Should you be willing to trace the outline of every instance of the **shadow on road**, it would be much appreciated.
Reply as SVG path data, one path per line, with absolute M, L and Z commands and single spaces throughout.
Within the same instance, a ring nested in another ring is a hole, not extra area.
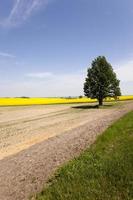
M 113 104 L 107 104 L 109 105 L 104 105 L 100 107 L 98 106 L 100 105 L 86 105 L 74 106 L 71 108 L 78 109 L 98 109 L 103 108 L 101 109 L 108 108 L 109 108 L 113 106 Z

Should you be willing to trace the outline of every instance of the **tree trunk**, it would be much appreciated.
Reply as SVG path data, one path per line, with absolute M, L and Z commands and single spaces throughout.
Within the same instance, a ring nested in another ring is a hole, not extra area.
M 103 104 L 103 98 L 99 98 L 101 99 L 98 99 L 99 103 L 99 106 L 102 106 Z

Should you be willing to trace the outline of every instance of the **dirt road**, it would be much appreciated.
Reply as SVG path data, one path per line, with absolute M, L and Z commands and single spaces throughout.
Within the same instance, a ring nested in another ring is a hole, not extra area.
M 18 152 L 21 150 L 25 149 L 32 145 L 42 141 L 45 139 L 58 135 L 65 131 L 70 130 L 80 125 L 85 124 L 88 120 L 88 111 L 86 110 L 87 111 L 80 109 L 72 109 L 71 106 L 73 105 L 60 105 L 56 106 L 41 106 L 19 107 L 12 107 L 0 108 L 0 114 L 1 112 L 0 119 L 0 159 Z M 98 116 L 100 113 L 99 111 Z
M 89 145 L 94 142 L 95 138 L 99 134 L 114 121 L 127 112 L 133 109 L 133 102 L 128 102 L 120 105 L 120 106 L 109 109 L 90 109 L 74 108 L 70 105 L 48 106 L 39 106 L 17 107 L 10 107 L 0 108 L 0 180 L 0 200 L 27 200 L 30 195 L 41 190 L 44 184 L 48 179 L 49 175 L 51 175 L 59 165 L 79 154 L 84 149 Z
M 3 159 L 5 157 L 16 153 L 33 145 L 51 137 L 56 136 L 65 132 L 72 129 L 92 121 L 98 119 L 101 114 L 105 116 L 108 115 L 107 110 L 98 110 L 92 109 L 88 111 L 87 109 L 80 109 L 72 108 L 81 105 L 53 105 L 49 106 L 36 106 L 14 107 L 0 107 L 0 159 Z

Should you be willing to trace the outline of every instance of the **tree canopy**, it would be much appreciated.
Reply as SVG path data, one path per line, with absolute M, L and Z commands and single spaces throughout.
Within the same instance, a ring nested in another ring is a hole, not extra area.
M 114 72 L 112 67 L 110 63 L 109 64 L 104 56 L 100 56 L 93 60 L 90 68 L 88 68 L 87 72 L 87 76 L 85 80 L 84 86 L 84 90 L 85 96 L 89 97 L 90 98 L 94 98 L 98 99 L 99 103 L 99 105 L 103 105 L 103 99 L 107 97 L 116 97 L 121 95 L 121 93 L 119 85 L 120 81 L 118 80 L 115 72 Z

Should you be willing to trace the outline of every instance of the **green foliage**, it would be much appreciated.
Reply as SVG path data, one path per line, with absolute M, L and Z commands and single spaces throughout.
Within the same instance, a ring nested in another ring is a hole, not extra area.
M 131 112 L 117 122 L 106 130 L 102 135 L 98 137 L 97 141 L 87 150 L 78 157 L 59 169 L 55 176 L 50 182 L 48 187 L 44 189 L 41 194 L 37 195 L 36 199 L 39 200 L 133 200 L 133 112 Z
M 116 74 L 113 70 L 112 66 L 108 63 L 105 57 L 99 56 L 92 62 L 92 64 L 91 68 L 88 68 L 87 77 L 85 80 L 84 86 L 84 90 L 85 96 L 89 97 L 90 98 L 97 98 L 99 102 L 99 105 L 102 105 L 103 99 L 107 97 L 116 97 L 121 95 L 119 84 L 121 82 L 117 79 Z

